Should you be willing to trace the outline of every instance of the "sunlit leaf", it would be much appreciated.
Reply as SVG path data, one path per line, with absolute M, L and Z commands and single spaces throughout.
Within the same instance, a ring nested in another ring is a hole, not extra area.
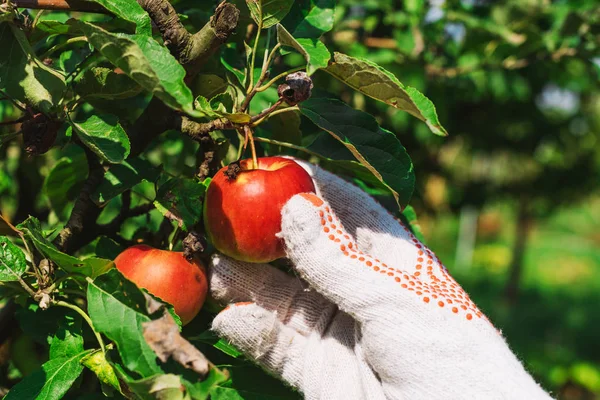
M 372 115 L 353 109 L 344 103 L 335 99 L 317 98 L 311 98 L 299 104 L 300 111 L 316 125 L 329 133 L 349 150 L 357 160 L 390 189 L 400 206 L 404 207 L 408 202 L 413 192 L 415 178 L 412 163 L 406 151 L 394 134 L 380 127 Z
M 331 57 L 330 53 L 324 44 L 320 40 L 312 38 L 303 38 L 295 39 L 280 23 L 277 27 L 278 40 L 281 45 L 291 47 L 298 51 L 305 59 L 307 63 L 307 72 L 310 76 L 317 70 L 321 68 L 326 68 Z
M 426 123 L 432 132 L 445 137 L 447 133 L 439 121 L 433 103 L 416 89 L 404 85 L 391 73 L 369 60 L 353 57 L 335 52 L 333 58 L 333 62 L 324 70 L 333 76 L 356 90 L 361 92 L 368 96 L 411 114 Z
M 262 18 L 262 28 L 266 29 L 280 22 L 288 13 L 294 2 L 294 0 L 246 0 L 249 9 L 252 17 L 258 25 Z
M 26 258 L 22 250 L 15 245 L 5 236 L 0 236 L 0 281 L 17 281 L 20 276 L 25 272 L 27 267 Z
M 82 142 L 102 159 L 112 163 L 120 163 L 129 155 L 130 147 L 129 139 L 126 133 L 119 123 L 116 116 L 109 114 L 94 114 L 83 120 L 72 120 L 70 121 L 75 131 Z

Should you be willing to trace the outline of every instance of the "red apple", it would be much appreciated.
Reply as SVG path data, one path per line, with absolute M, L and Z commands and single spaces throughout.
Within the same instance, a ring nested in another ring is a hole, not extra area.
M 137 245 L 128 248 L 118 255 L 114 261 L 118 270 L 127 278 L 140 287 L 146 289 L 150 293 L 171 304 L 184 325 L 191 321 L 199 312 L 205 300 L 208 288 L 205 267 L 197 262 L 192 263 L 188 262 L 182 253 L 156 249 L 146 245 Z
M 258 158 L 258 169 L 252 169 L 252 159 L 247 159 L 240 162 L 240 171 L 235 179 L 230 179 L 225 173 L 227 166 L 217 173 L 208 187 L 204 203 L 204 212 L 203 216 L 207 234 L 217 250 L 233 258 L 243 261 L 259 263 L 272 261 L 285 255 L 283 243 L 276 235 L 281 229 L 281 209 L 290 198 L 299 193 L 315 192 L 314 184 L 309 174 L 293 160 L 279 157 Z

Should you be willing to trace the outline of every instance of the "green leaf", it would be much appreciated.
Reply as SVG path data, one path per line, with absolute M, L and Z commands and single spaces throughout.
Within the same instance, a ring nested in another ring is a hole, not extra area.
M 43 33 L 44 37 L 51 35 L 57 35 L 70 34 L 68 35 L 80 34 L 76 28 L 75 30 L 72 26 L 60 21 L 54 20 L 40 20 L 35 26 L 34 35 L 36 38 Z M 35 32 L 40 31 L 42 32 Z
M 96 244 L 95 251 L 96 255 L 102 258 L 114 260 L 125 248 L 113 240 L 105 236 L 101 236 Z
M 433 103 L 415 88 L 404 86 L 393 74 L 374 63 L 368 60 L 349 56 L 344 54 L 335 52 L 333 58 L 333 62 L 324 70 L 354 89 L 370 97 L 407 112 L 425 122 L 432 132 L 441 136 L 449 135 L 439 121 Z
M 132 380 L 125 377 L 121 376 L 131 391 L 138 398 L 142 400 L 184 400 L 189 398 L 186 394 L 179 376 L 172 374 L 159 374 L 138 380 Z
M 102 6 L 116 16 L 133 23 L 136 25 L 136 34 L 141 35 L 152 36 L 152 30 L 151 21 L 147 12 L 141 7 L 137 1 L 133 0 L 90 0 Z
M 27 39 L 24 32 L 11 23 L 0 23 L 0 54 L 6 55 L 0 64 L 0 89 L 6 92 L 9 96 L 45 113 L 51 113 L 61 100 L 66 88 L 64 77 L 59 73 L 51 68 L 46 66 L 37 58 Z
M 317 70 L 321 68 L 326 68 L 331 57 L 331 54 L 323 43 L 317 39 L 309 38 L 302 38 L 296 39 L 280 24 L 277 25 L 278 42 L 283 46 L 288 46 L 293 48 L 299 52 L 305 59 L 307 63 L 307 71 L 308 75 L 312 75 Z
M 71 120 L 70 122 L 81 141 L 96 154 L 103 159 L 111 163 L 120 163 L 129 155 L 130 149 L 130 144 L 129 139 L 126 133 L 119 123 L 116 116 L 109 114 L 94 114 L 82 121 Z
M 44 181 L 43 190 L 49 201 L 52 209 L 62 221 L 67 218 L 68 204 L 77 198 L 80 189 L 88 174 L 88 166 L 84 151 L 80 151 L 71 157 L 62 157 L 52 168 Z
M 185 111 L 194 115 L 192 91 L 184 84 L 185 70 L 170 53 L 168 49 L 157 42 L 149 36 L 120 34 L 113 34 L 95 25 L 81 21 L 71 21 L 71 23 L 76 24 L 81 28 L 91 44 L 115 66 L 122 70 L 142 87 L 161 99 L 165 104 L 172 108 Z
M 85 99 L 96 98 L 112 100 L 113 99 L 122 99 L 131 97 L 140 93 L 142 89 L 137 83 L 125 74 L 115 73 L 112 69 L 103 67 L 92 67 L 84 71 L 75 81 L 74 90 Z
M 311 98 L 299 104 L 300 111 L 316 125 L 328 132 L 348 149 L 358 161 L 366 167 L 382 182 L 391 190 L 399 205 L 403 207 L 407 204 L 413 192 L 415 178 L 412 163 L 406 151 L 394 134 L 380 127 L 372 115 L 353 109 L 344 103 L 335 99 Z
M 163 184 L 158 190 L 156 199 L 154 203 L 157 209 L 164 215 L 170 213 L 178 219 L 180 225 L 184 230 L 188 230 L 200 220 L 202 213 L 202 200 L 206 188 L 200 183 L 192 179 L 178 178 L 173 178 Z
M 91 370 L 98 378 L 100 382 L 120 391 L 120 385 L 114 369 L 107 360 L 105 355 L 100 349 L 83 358 L 81 362 L 84 366 Z
M 286 112 L 288 113 L 277 114 L 269 117 L 268 122 L 271 132 L 271 139 L 297 145 L 301 145 L 302 133 L 300 128 L 301 120 L 299 112 Z M 283 149 L 281 148 L 276 149 L 276 153 L 281 153 Z
M 183 382 L 192 398 L 196 400 L 213 399 L 213 391 L 218 388 L 229 379 L 228 371 L 215 368 L 211 368 L 207 377 L 203 381 L 192 383 L 186 380 Z
M 205 114 L 207 118 L 218 118 L 222 116 L 222 113 L 214 111 L 211 106 L 209 100 L 203 96 L 200 95 L 195 98 L 194 105 L 195 109 Z
M 331 172 L 338 174 L 345 174 L 352 178 L 358 179 L 363 182 L 368 184 L 373 187 L 389 194 L 389 188 L 374 175 L 369 169 L 359 162 L 350 160 L 333 160 L 327 159 L 321 161 L 319 165 Z
M 4 397 L 4 400 L 21 400 L 28 399 L 51 400 L 57 400 L 62 398 L 82 372 L 83 368 L 80 361 L 93 350 L 86 350 L 76 354 L 66 357 L 52 359 L 42 365 L 40 369 L 27 376 L 11 389 L 8 394 Z
M 207 99 L 211 99 L 216 96 L 220 94 L 225 92 L 228 86 L 226 81 L 217 75 L 211 74 L 200 74 L 193 80 L 193 92 L 198 95 L 200 95 Z
M 238 82 L 243 86 L 245 86 L 246 75 L 243 70 L 244 66 L 235 48 L 231 46 L 228 46 L 222 49 L 220 60 L 222 65 L 237 78 Z
M 79 354 L 84 351 L 82 331 L 81 328 L 81 317 L 67 314 L 64 319 L 60 321 L 58 329 L 51 342 L 49 354 L 50 359 L 63 358 L 67 358 Z
M 47 309 L 41 309 L 38 303 L 34 303 L 32 298 L 25 306 L 21 307 L 16 311 L 15 315 L 19 323 L 21 330 L 29 337 L 38 343 L 45 345 L 49 345 L 53 340 L 57 332 L 58 328 L 61 324 L 65 324 L 65 320 L 73 316 L 74 312 L 64 307 L 51 307 Z
M 189 341 L 193 343 L 196 342 L 209 344 L 218 349 L 224 353 L 234 358 L 239 358 L 242 354 L 237 348 L 225 340 L 219 338 L 214 332 L 210 330 L 206 330 L 200 334 L 189 338 Z
M 282 25 L 296 38 L 318 38 L 333 28 L 335 5 L 335 0 L 310 0 L 306 1 L 295 1 L 290 11 L 282 21 Z
M 145 315 L 145 299 L 141 290 L 134 284 L 123 277 L 118 270 L 113 269 L 89 283 L 87 291 L 88 311 L 95 329 L 106 336 L 116 344 L 124 364 L 131 371 L 135 371 L 145 378 L 162 372 L 156 361 L 156 355 L 146 342 L 142 333 L 142 323 L 151 321 L 149 317 Z
M 99 184 L 95 192 L 91 195 L 91 199 L 100 206 L 143 181 L 154 182 L 158 177 L 160 172 L 159 168 L 154 167 L 151 163 L 146 160 L 139 158 L 134 158 L 113 166 L 105 173 L 103 181 Z
M 60 251 L 43 235 L 40 223 L 36 218 L 31 216 L 22 223 L 18 225 L 18 229 L 22 230 L 26 236 L 34 245 L 37 250 L 43 255 L 51 260 L 60 268 L 69 273 L 77 273 L 92 277 L 100 275 L 115 266 L 112 261 L 94 257 L 83 260 L 71 256 Z
M 5 281 L 17 281 L 18 279 L 27 269 L 26 258 L 22 250 L 15 245 L 5 236 L 0 236 L 0 282 Z
M 258 25 L 262 18 L 262 29 L 266 29 L 280 22 L 288 13 L 294 2 L 294 0 L 246 0 L 251 16 Z

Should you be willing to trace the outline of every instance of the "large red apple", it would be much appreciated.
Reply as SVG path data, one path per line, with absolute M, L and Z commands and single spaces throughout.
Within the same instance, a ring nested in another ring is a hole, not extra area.
M 118 270 L 127 278 L 140 287 L 145 289 L 152 294 L 171 304 L 184 325 L 191 321 L 199 312 L 205 300 L 208 288 L 205 267 L 197 262 L 191 263 L 186 260 L 182 253 L 156 249 L 146 245 L 137 245 L 128 248 L 118 255 L 114 262 Z
M 235 259 L 250 262 L 270 262 L 285 255 L 282 241 L 275 236 L 281 229 L 281 209 L 290 198 L 299 193 L 315 192 L 314 184 L 309 174 L 293 160 L 279 157 L 258 158 L 258 168 L 252 169 L 252 160 L 248 159 L 240 162 L 240 171 L 235 179 L 223 173 L 228 169 L 224 168 L 217 173 L 208 187 L 204 203 L 204 220 L 207 234 L 217 250 Z

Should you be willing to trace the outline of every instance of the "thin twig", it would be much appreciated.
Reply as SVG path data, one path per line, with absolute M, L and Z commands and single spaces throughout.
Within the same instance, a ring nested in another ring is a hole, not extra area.
M 252 117 L 251 118 L 251 123 L 253 123 L 264 118 L 268 115 L 275 111 L 275 109 L 281 105 L 284 100 L 282 99 L 284 98 L 279 98 L 273 105 L 266 109 L 262 111 L 258 114 Z

